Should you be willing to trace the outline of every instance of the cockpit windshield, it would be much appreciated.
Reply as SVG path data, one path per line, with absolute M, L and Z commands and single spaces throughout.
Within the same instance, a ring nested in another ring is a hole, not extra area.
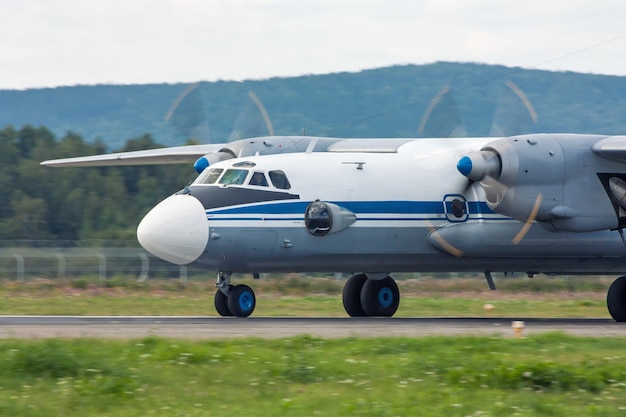
M 228 169 L 222 176 L 219 181 L 220 184 L 227 185 L 238 185 L 243 184 L 248 174 L 248 170 L 242 169 Z
M 241 162 L 233 165 L 233 167 L 228 169 L 218 168 L 207 168 L 197 177 L 193 183 L 195 185 L 202 185 L 219 184 L 223 186 L 232 185 L 245 185 L 259 187 L 271 187 L 284 190 L 289 190 L 291 186 L 284 172 L 277 170 L 266 172 L 253 170 L 251 175 L 249 176 L 250 170 L 238 168 L 244 166 Z M 245 165 L 251 167 L 254 165 Z M 247 183 L 246 181 L 249 175 Z
M 214 184 L 220 176 L 224 170 L 220 168 L 207 168 L 198 176 L 194 182 L 194 184 Z

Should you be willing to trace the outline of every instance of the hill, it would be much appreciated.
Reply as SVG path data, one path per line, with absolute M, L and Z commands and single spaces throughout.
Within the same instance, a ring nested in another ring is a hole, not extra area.
M 267 134 L 266 124 L 248 94 L 251 90 L 261 99 L 269 115 L 276 134 L 300 134 L 303 130 L 312 135 L 358 137 L 446 136 L 455 125 L 463 124 L 467 134 L 474 136 L 489 135 L 495 118 L 517 125 L 526 110 L 518 110 L 522 102 L 506 81 L 511 80 L 531 102 L 538 116 L 535 124 L 515 128 L 510 133 L 522 133 L 527 131 L 626 134 L 626 94 L 626 77 L 522 69 L 480 64 L 441 62 L 427 65 L 403 65 L 357 72 L 245 81 L 202 82 L 181 100 L 181 94 L 190 86 L 183 84 L 116 85 L 79 86 L 24 90 L 0 90 L 0 126 L 44 125 L 60 138 L 71 130 L 89 142 L 99 140 L 110 150 L 119 149 L 129 139 L 149 133 L 157 142 L 168 145 L 182 144 L 191 139 L 201 142 L 226 142 L 235 130 L 242 136 Z M 421 120 L 434 96 L 446 85 L 453 92 L 439 102 L 423 132 L 418 132 Z M 169 122 L 164 119 L 172 112 Z

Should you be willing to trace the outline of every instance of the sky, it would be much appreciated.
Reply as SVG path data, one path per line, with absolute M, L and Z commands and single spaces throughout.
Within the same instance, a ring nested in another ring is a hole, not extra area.
M 258 0 L 0 0 L 0 89 L 20 89 L 74 85 L 167 83 L 203 81 L 260 79 L 363 70 L 401 64 L 425 64 L 440 61 L 474 62 L 528 68 L 626 76 L 626 0 Z

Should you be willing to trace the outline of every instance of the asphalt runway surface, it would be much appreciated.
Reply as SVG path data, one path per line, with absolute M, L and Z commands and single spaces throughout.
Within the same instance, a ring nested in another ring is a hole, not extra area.
M 322 337 L 373 337 L 447 335 L 498 335 L 506 337 L 514 337 L 547 332 L 561 332 L 574 335 L 600 337 L 605 336 L 626 337 L 626 323 L 617 323 L 610 319 L 598 318 L 571 319 L 505 318 L 309 318 L 283 317 L 251 317 L 247 318 L 160 316 L 0 316 L 0 338 L 24 338 L 79 337 L 132 339 L 150 336 L 197 339 L 218 339 L 244 337 L 279 338 L 305 334 Z M 524 327 L 522 331 L 513 331 L 513 322 L 523 321 Z

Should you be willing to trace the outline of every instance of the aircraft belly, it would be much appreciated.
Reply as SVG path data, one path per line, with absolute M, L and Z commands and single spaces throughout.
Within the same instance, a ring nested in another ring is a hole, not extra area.
M 279 227 L 275 228 L 261 227 L 254 228 L 249 227 L 242 231 L 236 227 L 212 227 L 210 234 L 219 238 L 210 240 L 204 255 L 198 262 L 208 266 L 235 271 L 249 270 L 274 271 L 354 271 L 366 266 L 368 270 L 387 270 L 400 264 L 412 264 L 415 256 L 421 253 L 426 253 L 432 256 L 439 254 L 426 243 L 428 229 L 418 228 L 352 228 L 325 236 L 311 236 L 302 223 L 292 227 Z
M 510 244 L 510 236 L 502 233 L 498 236 L 491 235 L 491 241 L 485 239 L 490 236 L 488 228 L 474 238 L 461 242 L 450 239 L 467 252 L 460 256 L 455 256 L 435 246 L 429 238 L 433 229 L 426 227 L 351 227 L 338 233 L 320 237 L 310 235 L 302 224 L 297 223 L 288 227 L 247 227 L 244 231 L 236 227 L 221 227 L 211 228 L 211 237 L 204 254 L 196 263 L 206 267 L 235 272 L 367 272 L 377 271 L 396 272 L 479 272 L 487 270 L 493 271 L 551 273 L 612 273 L 618 271 L 626 271 L 626 250 L 620 241 L 618 246 L 611 235 L 598 233 L 584 241 L 585 251 L 579 243 L 556 237 L 563 234 L 544 231 L 540 239 L 530 232 L 528 238 L 534 243 L 524 241 L 519 245 Z M 570 239 L 580 238 L 582 234 L 571 234 Z M 448 226 L 438 230 L 453 229 Z M 595 248 L 590 255 L 589 247 Z M 538 244 L 540 249 L 532 249 Z M 504 235 L 509 241 L 506 245 Z

